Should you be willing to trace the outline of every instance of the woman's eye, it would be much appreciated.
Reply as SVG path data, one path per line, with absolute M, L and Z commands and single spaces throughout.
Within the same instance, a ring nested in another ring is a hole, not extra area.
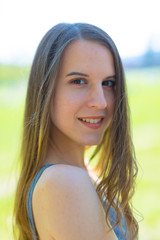
M 81 85 L 85 83 L 85 81 L 83 79 L 79 78 L 80 79 L 75 79 L 71 81 L 72 84 Z
M 105 81 L 101 84 L 108 87 L 114 87 L 116 83 L 117 82 L 110 80 L 106 80 L 108 81 Z

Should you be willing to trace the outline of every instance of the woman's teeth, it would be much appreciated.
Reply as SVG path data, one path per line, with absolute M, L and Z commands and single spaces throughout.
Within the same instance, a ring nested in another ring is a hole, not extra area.
M 103 118 L 95 119 L 90 119 L 84 118 L 86 119 L 80 118 L 79 119 L 79 120 L 91 123 L 97 123 L 101 121 L 102 119 Z

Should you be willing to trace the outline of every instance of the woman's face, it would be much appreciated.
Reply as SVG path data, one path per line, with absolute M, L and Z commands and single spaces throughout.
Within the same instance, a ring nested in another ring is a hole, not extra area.
M 106 130 L 109 126 L 113 115 L 115 100 L 115 92 L 114 88 L 116 79 L 113 58 L 111 52 L 104 46 L 97 42 L 89 40 L 76 40 L 67 46 L 63 54 L 59 72 L 56 80 L 55 93 L 51 105 L 51 116 L 52 124 L 51 131 L 52 137 L 56 140 L 59 136 L 63 142 L 63 138 L 67 138 L 81 145 L 96 145 L 100 144 Z

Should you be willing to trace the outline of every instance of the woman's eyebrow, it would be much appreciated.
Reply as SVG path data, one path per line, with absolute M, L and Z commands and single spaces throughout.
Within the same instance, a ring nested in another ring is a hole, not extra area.
M 84 73 L 78 72 L 72 72 L 68 74 L 67 73 L 66 77 L 69 76 L 77 75 L 89 77 L 89 75 Z
M 68 73 L 66 76 L 66 77 L 76 75 L 82 76 L 89 77 L 89 75 L 84 73 L 78 72 L 70 72 L 72 73 Z M 116 79 L 116 75 L 110 75 L 112 76 L 108 76 L 104 79 Z
M 105 78 L 108 79 L 112 79 L 110 78 L 115 79 L 116 79 L 116 75 L 112 75 Z

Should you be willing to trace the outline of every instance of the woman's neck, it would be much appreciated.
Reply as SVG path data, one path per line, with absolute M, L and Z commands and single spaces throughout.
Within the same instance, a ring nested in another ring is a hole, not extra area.
M 49 164 L 63 164 L 76 166 L 81 168 L 85 170 L 88 174 L 94 186 L 96 187 L 98 179 L 98 177 L 91 167 L 86 159 L 84 159 L 84 147 L 82 148 L 76 148 L 68 150 L 69 149 L 61 149 L 54 144 L 50 141 L 49 142 L 49 143 L 45 160 L 44 164 L 46 165 Z
M 57 144 L 53 143 L 50 139 L 49 142 L 46 156 L 46 160 L 45 163 L 48 159 L 49 162 L 56 161 L 59 163 L 61 163 L 75 166 L 80 167 L 85 169 L 84 154 L 85 148 L 84 146 L 80 146 L 74 145 L 67 146 L 63 144 L 57 146 Z

